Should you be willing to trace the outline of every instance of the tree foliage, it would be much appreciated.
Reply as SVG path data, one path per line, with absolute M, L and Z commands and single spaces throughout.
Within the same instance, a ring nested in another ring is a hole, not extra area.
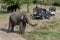
M 34 0 L 4 0 L 0 0 L 0 3 L 5 3 L 3 4 L 11 5 L 16 3 L 27 4 L 27 10 L 29 13 L 29 5 L 33 3 Z M 56 3 L 60 4 L 60 0 L 35 0 L 37 3 L 41 3 L 46 5 L 50 5 L 54 3 L 54 2 L 58 2 Z
M 0 3 L 12 4 L 15 4 L 17 2 L 24 4 L 29 4 L 33 3 L 34 0 L 2 0 L 1 1 Z M 59 3 L 60 5 L 60 0 L 35 0 L 36 1 L 40 3 L 47 4 L 51 4 L 55 2 Z

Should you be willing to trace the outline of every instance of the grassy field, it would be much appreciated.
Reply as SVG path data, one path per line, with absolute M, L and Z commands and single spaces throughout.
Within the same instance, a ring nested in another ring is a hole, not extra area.
M 25 37 L 27 40 L 60 40 L 60 21 L 56 21 L 56 20 L 51 22 L 44 22 L 45 24 L 43 24 L 43 26 L 39 26 L 33 32 L 31 31 L 31 32 L 27 32 L 25 35 L 22 36 Z M 47 24 L 46 24 L 47 23 Z
M 27 40 L 60 40 L 60 19 L 54 19 L 52 20 L 46 20 L 48 21 L 44 20 L 41 20 L 39 24 L 41 23 L 42 24 L 41 25 L 34 27 L 34 32 L 33 30 L 29 32 L 27 32 L 23 35 L 21 36 Z M 11 13 L 8 13 L 4 11 L 0 11 L 0 21 L 4 21 L 6 18 L 8 21 L 8 17 L 9 17 Z M 28 13 L 32 14 L 33 11 L 31 10 L 35 7 L 32 5 L 30 7 L 30 12 Z M 23 11 L 26 11 L 26 5 L 23 5 L 22 8 Z M 51 6 L 45 6 L 45 8 L 49 8 Z M 60 8 L 59 7 L 56 7 L 58 11 Z M 42 21 L 43 22 L 41 22 L 41 21 Z

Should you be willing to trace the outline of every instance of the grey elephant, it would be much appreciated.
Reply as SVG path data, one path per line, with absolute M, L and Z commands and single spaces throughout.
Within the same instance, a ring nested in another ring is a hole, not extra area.
M 35 23 L 34 25 L 31 21 L 30 15 L 26 14 L 28 12 L 21 11 L 23 12 L 17 11 L 15 12 L 14 12 L 10 15 L 9 19 L 9 23 L 8 32 L 10 32 L 14 31 L 14 27 L 15 25 L 19 25 L 19 33 L 21 33 L 21 34 L 25 32 L 26 24 L 28 24 L 32 26 L 36 26 L 38 24 Z

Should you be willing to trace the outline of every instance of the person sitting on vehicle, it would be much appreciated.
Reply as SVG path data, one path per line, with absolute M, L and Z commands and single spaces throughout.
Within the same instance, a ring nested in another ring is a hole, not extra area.
M 42 15 L 45 19 L 49 19 L 50 17 L 50 15 L 48 11 L 43 7 L 45 5 L 42 5 Z
M 38 4 L 37 4 L 35 9 L 34 7 L 34 15 L 38 15 L 40 12 L 41 14 L 44 18 L 48 18 L 49 16 L 49 14 L 48 14 L 46 9 L 43 7 L 45 5 Z
M 37 4 L 36 6 L 36 10 L 39 11 L 41 11 L 42 7 L 41 4 Z
M 45 5 L 39 4 L 37 6 L 36 4 L 36 9 L 38 12 L 39 14 L 39 12 L 43 14 L 44 11 L 46 14 L 46 10 L 43 6 Z
M 33 9 L 34 13 L 34 14 L 39 15 L 37 14 L 41 13 L 42 8 L 41 4 L 36 4 L 36 7 Z

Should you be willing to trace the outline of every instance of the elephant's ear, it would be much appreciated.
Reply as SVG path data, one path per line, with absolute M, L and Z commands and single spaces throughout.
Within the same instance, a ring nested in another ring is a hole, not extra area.
M 23 21 L 23 17 L 24 17 L 22 14 L 21 18 Z

